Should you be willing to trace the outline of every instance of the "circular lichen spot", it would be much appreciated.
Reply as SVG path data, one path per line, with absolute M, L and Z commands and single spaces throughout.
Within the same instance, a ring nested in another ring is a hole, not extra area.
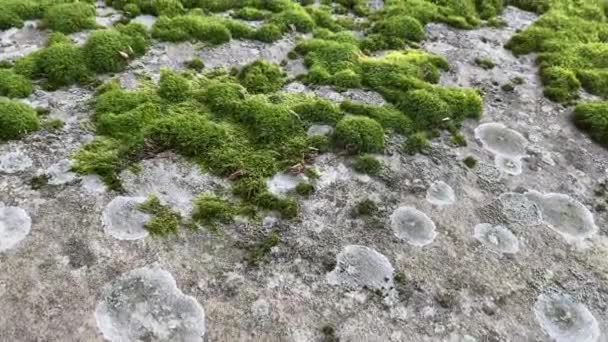
M 0 172 L 10 174 L 25 171 L 33 165 L 33 162 L 26 154 L 19 150 L 13 152 L 9 152 L 5 154 L 0 155 Z
M 27 236 L 31 229 L 31 219 L 27 212 L 19 207 L 5 206 L 0 202 L 0 252 L 2 252 L 13 248 Z
M 535 203 L 531 201 L 523 194 L 508 192 L 499 196 L 499 200 L 501 204 L 503 215 L 511 222 L 518 223 L 523 225 L 532 226 L 539 225 L 542 221 L 542 215 L 539 206 Z
M 432 184 L 427 191 L 426 200 L 430 203 L 439 206 L 446 206 L 454 204 L 456 200 L 455 194 L 452 188 L 446 183 L 442 181 L 439 181 Z
M 98 304 L 95 311 L 95 315 L 98 326 L 105 338 L 112 341 L 202 341 L 206 331 L 204 310 L 194 298 L 183 294 L 181 290 L 177 288 L 175 280 L 170 273 L 155 265 L 132 270 L 104 288 L 102 300 Z
M 537 299 L 533 309 L 537 321 L 548 336 L 557 342 L 594 342 L 598 340 L 600 333 L 599 324 L 591 312 L 582 304 L 574 302 L 569 296 L 560 294 L 541 294 Z
M 597 227 L 594 222 L 593 214 L 580 202 L 565 194 L 552 193 L 544 194 L 534 191 L 526 192 L 526 197 L 537 204 L 541 211 L 543 220 L 549 227 L 563 236 L 566 240 L 573 241 L 580 241 L 592 236 L 597 232 Z
M 433 221 L 424 213 L 412 207 L 400 207 L 395 210 L 391 216 L 391 226 L 395 235 L 399 238 L 415 246 L 423 246 L 431 243 L 436 236 L 435 225 Z
M 337 263 L 335 268 L 331 272 L 327 274 L 327 281 L 333 285 L 340 285 L 350 289 L 357 289 L 365 287 L 370 289 L 387 290 L 393 288 L 393 277 L 394 269 L 387 257 L 373 249 L 365 246 L 355 245 L 349 245 L 344 247 L 337 257 Z
M 516 254 L 519 250 L 519 242 L 512 232 L 508 229 L 500 225 L 494 226 L 487 223 L 483 223 L 475 226 L 474 231 L 474 237 L 489 249 L 497 253 L 504 254 Z
M 525 155 L 527 140 L 518 132 L 511 129 L 500 123 L 487 123 L 478 126 L 475 130 L 475 137 L 482 143 L 483 147 L 494 154 L 514 158 L 518 158 Z
M 121 240 L 135 240 L 144 238 L 150 233 L 144 228 L 144 224 L 150 219 L 149 215 L 138 210 L 137 206 L 145 201 L 146 197 L 128 197 L 120 196 L 113 199 L 104 210 L 102 214 L 102 221 L 106 232 L 115 238 Z

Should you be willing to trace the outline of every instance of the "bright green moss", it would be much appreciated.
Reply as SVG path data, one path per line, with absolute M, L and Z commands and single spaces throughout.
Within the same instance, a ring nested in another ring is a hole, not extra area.
M 375 35 L 376 39 L 375 45 L 370 50 L 391 49 L 398 49 L 403 47 L 406 40 L 417 42 L 423 40 L 425 36 L 423 27 L 418 20 L 413 17 L 402 15 L 384 18 L 373 25 L 370 33 Z
M 576 73 L 577 78 L 580 82 L 583 88 L 589 92 L 589 93 L 608 98 L 608 69 L 583 69 L 581 70 L 577 70 Z
M 267 18 L 270 14 L 268 11 L 261 10 L 257 8 L 251 7 L 243 7 L 235 12 L 232 16 L 239 19 L 248 20 L 263 20 Z
M 129 111 L 148 101 L 157 101 L 157 99 L 154 95 L 144 91 L 127 91 L 113 85 L 101 90 L 95 98 L 93 102 L 93 106 L 96 115 L 107 113 L 120 113 Z
M 180 0 L 150 0 L 151 14 L 157 16 L 167 16 L 171 17 L 179 15 L 185 12 L 184 8 Z M 140 1 L 140 3 L 144 3 L 147 1 Z
M 19 97 L 26 97 L 32 93 L 32 86 L 29 80 L 23 76 L 16 73 L 9 69 L 0 69 L 0 96 L 4 96 L 12 98 Z
M 435 92 L 448 106 L 450 114 L 450 119 L 458 123 L 467 118 L 477 119 L 481 118 L 483 111 L 483 100 L 477 91 L 473 89 L 449 87 L 440 87 L 436 86 L 431 90 Z
M 574 112 L 573 120 L 576 126 L 589 134 L 592 139 L 603 145 L 608 145 L 608 102 L 588 102 L 586 103 L 581 103 L 575 107 Z
M 445 122 L 444 119 L 449 119 L 451 115 L 449 105 L 435 92 L 423 89 L 408 91 L 402 100 L 397 106 L 410 117 L 412 118 L 416 126 L 420 129 L 430 129 L 441 126 Z
M 168 101 L 173 102 L 179 102 L 184 101 L 191 96 L 191 88 L 190 81 L 183 76 L 169 70 L 163 69 L 160 77 L 158 93 L 160 97 Z
M 225 19 L 222 24 L 230 31 L 232 38 L 237 39 L 249 39 L 254 38 L 256 30 L 247 24 L 235 20 L 229 19 Z
M 180 214 L 168 206 L 161 203 L 157 196 L 153 195 L 150 195 L 145 202 L 138 205 L 138 209 L 143 212 L 153 216 L 144 224 L 144 228 L 150 232 L 150 234 L 158 236 L 164 236 L 176 233 L 182 222 L 182 219 Z
M 40 124 L 37 113 L 32 107 L 20 102 L 0 97 L 0 141 L 4 141 L 21 138 L 25 135 L 37 130 L 40 128 Z
M 124 6 L 123 9 L 122 9 L 127 16 L 127 17 L 132 18 L 136 17 L 141 14 L 141 10 L 137 4 L 133 3 L 129 3 Z
M 251 93 L 255 94 L 275 92 L 282 88 L 284 81 L 284 73 L 278 65 L 262 60 L 257 60 L 252 63 L 244 67 L 240 72 L 238 76 L 239 82 Z
M 205 42 L 212 44 L 221 44 L 229 41 L 232 37 L 230 30 L 219 19 L 212 17 L 205 17 L 194 15 L 183 15 L 185 16 L 167 17 L 160 17 L 155 23 L 152 29 L 152 36 L 157 39 L 176 42 L 180 41 L 195 40 Z
M 253 35 L 253 38 L 260 41 L 270 43 L 278 40 L 282 37 L 283 33 L 280 27 L 274 24 L 265 24 L 258 28 Z
M 550 67 L 541 70 L 541 79 L 545 87 L 544 94 L 547 98 L 557 102 L 567 102 L 578 97 L 578 92 L 581 86 L 580 82 L 576 77 L 575 73 L 571 70 L 559 67 Z
M 47 9 L 44 15 L 43 21 L 46 26 L 52 30 L 67 33 L 77 32 L 82 30 L 95 28 L 96 24 L 95 17 L 95 7 L 90 4 L 82 2 L 77 2 L 75 3 L 65 3 L 54 5 Z
M 226 132 L 224 128 L 200 115 L 196 114 L 180 114 L 161 118 L 148 127 L 146 134 L 147 138 L 159 146 L 168 149 L 172 149 L 186 156 L 203 156 L 213 149 L 221 145 L 226 139 Z
M 346 116 L 336 124 L 335 140 L 337 145 L 344 148 L 352 153 L 367 152 L 380 152 L 384 147 L 385 141 L 383 128 L 378 122 L 370 118 L 359 116 Z
M 192 70 L 199 72 L 203 70 L 205 67 L 205 65 L 203 61 L 199 58 L 193 58 L 195 59 L 190 60 L 185 63 L 185 67 Z
M 354 71 L 350 69 L 346 69 L 339 71 L 333 75 L 331 79 L 331 83 L 339 90 L 357 88 L 361 88 L 362 84 L 361 76 Z
M 353 166 L 354 170 L 360 173 L 363 173 L 374 176 L 380 174 L 382 167 L 381 162 L 371 155 L 364 154 L 366 155 L 357 156 L 353 162 Z
M 343 116 L 338 106 L 328 100 L 312 98 L 304 102 L 293 107 L 292 110 L 299 115 L 302 120 L 309 123 L 324 123 L 333 125 L 337 123 Z
M 119 32 L 112 29 L 94 31 L 86 42 L 83 48 L 84 57 L 88 67 L 92 70 L 99 73 L 112 72 L 117 72 L 123 69 L 128 64 L 129 41 Z
M 301 120 L 286 106 L 273 104 L 262 98 L 250 98 L 243 102 L 240 108 L 241 112 L 240 119 L 248 128 L 251 134 L 252 139 L 257 143 L 278 146 L 293 137 L 304 135 L 303 124 Z
M 411 119 L 395 108 L 391 106 L 375 106 L 349 101 L 343 101 L 340 106 L 341 109 L 346 112 L 357 115 L 363 115 L 374 119 L 382 125 L 386 129 L 390 129 L 397 133 L 405 134 L 410 132 L 412 130 L 413 124 Z
M 283 31 L 287 31 L 292 26 L 299 32 L 305 33 L 310 32 L 314 29 L 315 25 L 314 21 L 311 17 L 305 10 L 300 7 L 293 7 L 293 8 L 280 12 L 272 16 L 271 22 L 281 27 Z
M 283 218 L 287 219 L 291 219 L 296 217 L 299 210 L 299 206 L 297 202 L 292 198 L 281 198 L 275 195 L 271 194 L 267 192 L 262 192 L 257 196 L 253 202 L 255 204 L 261 208 L 273 211 L 280 213 Z
M 84 57 L 81 49 L 72 44 L 61 43 L 59 44 L 54 44 L 30 55 L 26 57 L 23 62 L 29 70 L 25 71 L 26 75 L 33 78 L 44 78 L 49 88 L 54 89 L 64 86 L 85 81 L 88 79 L 90 74 L 86 66 Z M 20 70 L 17 65 L 15 70 Z
M 152 123 L 161 116 L 159 106 L 151 102 L 147 102 L 137 107 L 127 111 L 121 112 L 109 112 L 102 114 L 97 114 L 95 118 L 97 133 L 100 135 L 109 136 L 126 141 L 134 140 L 139 141 L 143 140 L 143 129 Z
M 0 30 L 6 30 L 15 27 L 19 28 L 23 26 L 24 23 L 22 19 L 15 13 L 11 11 L 6 11 L 2 10 L 4 11 L 0 11 Z
M 192 217 L 197 222 L 214 227 L 218 224 L 228 224 L 233 222 L 233 217 L 236 213 L 234 205 L 225 200 L 210 194 L 203 194 L 195 199 Z
M 240 85 L 235 83 L 229 82 L 211 81 L 207 87 L 205 93 L 204 100 L 211 110 L 217 113 L 226 115 L 234 113 L 240 103 L 245 97 L 247 93 L 246 89 Z

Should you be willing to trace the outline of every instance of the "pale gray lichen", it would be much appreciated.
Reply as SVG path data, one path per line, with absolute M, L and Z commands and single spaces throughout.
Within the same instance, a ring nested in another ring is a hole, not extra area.
M 146 197 L 130 197 L 120 196 L 113 199 L 107 206 L 102 213 L 102 221 L 105 231 L 110 235 L 119 240 L 135 240 L 144 238 L 150 234 L 144 227 L 145 223 L 150 219 L 150 215 L 142 212 L 136 207 L 146 201 Z
M 510 230 L 500 225 L 494 226 L 487 223 L 483 223 L 475 226 L 474 231 L 474 237 L 489 249 L 497 253 L 504 254 L 516 254 L 519 250 L 519 244 L 518 240 Z
M 31 219 L 27 212 L 21 208 L 10 206 L 5 206 L 0 202 L 0 252 L 2 252 L 13 248 L 23 240 L 29 233 L 31 229 Z
M 393 288 L 393 277 L 394 269 L 387 257 L 373 249 L 365 246 L 355 245 L 349 245 L 344 247 L 337 257 L 337 263 L 335 269 L 327 274 L 327 281 L 332 285 L 339 285 L 351 289 L 367 288 L 381 290 L 389 290 Z
M 186 295 L 178 288 L 172 275 L 158 266 L 154 265 L 133 270 L 125 274 L 104 288 L 102 300 L 98 304 L 95 311 L 96 322 L 104 337 L 112 342 L 135 341 L 174 341 L 195 342 L 202 341 L 206 331 L 204 310 L 194 298 Z
M 598 341 L 600 334 L 599 324 L 591 312 L 582 304 L 576 302 L 568 295 L 553 293 L 548 294 L 542 294 L 538 297 L 533 309 L 536 319 L 547 335 L 557 342 L 594 342 Z
M 475 136 L 482 144 L 485 149 L 496 155 L 500 155 L 513 158 L 518 158 L 525 155 L 527 140 L 518 132 L 507 127 L 503 124 L 499 123 L 486 123 L 478 126 L 475 130 Z
M 448 206 L 454 204 L 456 200 L 456 197 L 453 189 L 446 183 L 442 181 L 437 181 L 432 184 L 427 191 L 426 200 L 430 203 L 439 206 Z
M 307 131 L 307 135 L 310 136 L 328 136 L 332 134 L 334 130 L 332 126 L 328 125 L 311 125 Z
M 46 173 L 49 177 L 48 184 L 55 185 L 61 185 L 73 182 L 78 178 L 77 174 L 71 171 L 72 166 L 70 160 L 64 159 L 50 166 Z
M 289 192 L 294 191 L 298 183 L 303 180 L 303 177 L 286 173 L 277 173 L 272 177 L 268 179 L 266 183 L 268 188 L 268 191 L 274 194 L 284 194 Z
M 499 195 L 499 200 L 501 204 L 501 210 L 504 216 L 511 222 L 512 222 L 528 226 L 535 226 L 542 223 L 542 215 L 539 206 L 534 202 L 529 200 L 524 194 L 510 192 Z
M 541 210 L 543 221 L 552 229 L 560 234 L 567 240 L 571 242 L 580 241 L 590 237 L 596 233 L 598 229 L 595 224 L 593 215 L 583 204 L 569 196 L 564 194 L 553 193 L 543 194 L 536 191 L 531 191 L 526 193 L 526 197 L 537 204 Z
M 509 157 L 502 155 L 496 155 L 494 159 L 495 161 L 495 166 L 501 171 L 507 174 L 515 176 L 522 174 L 522 163 L 521 158 Z
M 24 171 L 31 167 L 33 164 L 32 160 L 25 153 L 20 150 L 15 151 L 6 153 L 0 155 L 0 173 L 5 173 L 10 174 Z
M 424 246 L 430 244 L 436 236 L 435 225 L 433 221 L 424 213 L 412 207 L 398 207 L 392 214 L 390 218 L 392 230 L 397 237 L 415 246 Z

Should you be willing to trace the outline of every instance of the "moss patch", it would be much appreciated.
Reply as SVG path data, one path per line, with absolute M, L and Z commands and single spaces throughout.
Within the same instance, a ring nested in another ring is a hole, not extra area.
M 37 130 L 40 128 L 40 124 L 37 113 L 32 107 L 20 102 L 0 97 L 0 141 L 12 140 L 20 138 L 27 134 Z

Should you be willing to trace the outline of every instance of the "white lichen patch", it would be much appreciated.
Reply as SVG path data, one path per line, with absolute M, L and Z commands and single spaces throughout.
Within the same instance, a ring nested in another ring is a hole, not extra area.
M 435 225 L 433 221 L 424 213 L 412 207 L 398 207 L 392 214 L 390 218 L 392 230 L 397 237 L 415 246 L 424 246 L 430 244 L 436 236 Z
M 542 223 L 542 215 L 539 206 L 534 202 L 529 200 L 525 195 L 511 192 L 507 192 L 499 196 L 499 200 L 502 206 L 501 210 L 504 216 L 511 222 L 517 223 L 528 226 L 535 226 Z
M 123 182 L 123 187 L 130 196 L 141 197 L 147 197 L 150 195 L 156 195 L 162 202 L 179 211 L 182 215 L 186 217 L 190 215 L 193 207 L 192 203 L 195 196 L 201 193 L 214 190 L 214 187 L 223 186 L 224 182 L 217 178 L 206 174 L 202 174 L 198 166 L 191 164 L 180 158 L 159 158 L 144 160 L 139 171 L 126 171 L 121 173 L 120 177 Z
M 310 136 L 328 136 L 332 134 L 333 132 L 333 127 L 329 125 L 311 125 L 309 129 L 307 131 L 307 135 Z
M 448 206 L 454 204 L 456 200 L 456 197 L 453 189 L 446 183 L 442 181 L 437 181 L 432 184 L 427 191 L 426 200 L 430 203 L 439 206 Z
M 144 238 L 150 234 L 144 227 L 145 223 L 150 219 L 150 215 L 142 212 L 137 208 L 139 204 L 143 203 L 146 199 L 145 197 L 128 197 L 120 196 L 113 199 L 102 212 L 102 222 L 106 233 L 120 240 L 135 240 Z
M 74 181 L 78 178 L 77 174 L 71 171 L 71 163 L 68 159 L 64 159 L 50 166 L 46 173 L 49 177 L 48 183 L 52 185 L 60 185 L 69 183 Z
M 32 160 L 25 153 L 20 150 L 16 150 L 16 151 L 0 154 L 0 173 L 5 173 L 10 174 L 24 171 L 30 168 L 33 164 Z
M 355 245 L 349 245 L 344 247 L 337 257 L 337 264 L 334 270 L 327 274 L 327 281 L 332 285 L 339 285 L 351 289 L 356 289 L 365 288 L 377 290 L 390 290 L 393 286 L 393 277 L 394 269 L 387 257 L 373 249 L 365 246 Z
M 518 132 L 507 127 L 503 124 L 499 123 L 486 123 L 478 126 L 475 130 L 475 136 L 482 144 L 484 148 L 494 154 L 514 158 L 518 158 L 525 155 L 527 140 Z
M 510 230 L 500 225 L 494 226 L 487 223 L 483 223 L 475 226 L 474 231 L 474 237 L 489 249 L 497 253 L 504 254 L 516 254 L 519 250 L 519 244 L 518 240 Z
M 600 330 L 598 322 L 591 312 L 582 304 L 576 302 L 567 295 L 551 293 L 553 294 L 542 294 L 538 297 L 533 309 L 536 319 L 547 335 L 557 342 L 594 342 L 598 341 L 600 334 Z
M 96 307 L 95 314 L 97 325 L 106 339 L 114 342 L 131 341 L 176 341 L 193 342 L 202 341 L 206 331 L 204 310 L 193 297 L 185 295 L 177 286 L 174 278 L 170 273 L 155 265 L 132 270 L 104 288 L 103 297 Z
M 565 239 L 571 242 L 580 241 L 590 237 L 596 233 L 598 229 L 595 224 L 593 214 L 580 202 L 567 195 L 555 193 L 542 194 L 536 191 L 531 191 L 526 193 L 527 198 L 536 203 L 541 210 L 543 222 L 547 224 L 550 228 L 562 235 Z
M 27 236 L 31 229 L 31 219 L 27 212 L 21 208 L 10 206 L 5 206 L 0 202 L 0 252 L 2 252 L 13 248 Z
M 514 158 L 501 155 L 495 155 L 495 166 L 501 171 L 507 174 L 515 176 L 522 174 L 522 163 L 521 158 Z
M 150 15 L 139 15 L 132 19 L 131 22 L 133 22 L 141 24 L 145 26 L 146 28 L 151 29 L 154 24 L 157 20 L 157 17 Z
M 284 194 L 289 192 L 294 191 L 297 185 L 303 178 L 299 176 L 286 173 L 278 173 L 272 177 L 267 180 L 266 184 L 270 193 L 277 194 Z

